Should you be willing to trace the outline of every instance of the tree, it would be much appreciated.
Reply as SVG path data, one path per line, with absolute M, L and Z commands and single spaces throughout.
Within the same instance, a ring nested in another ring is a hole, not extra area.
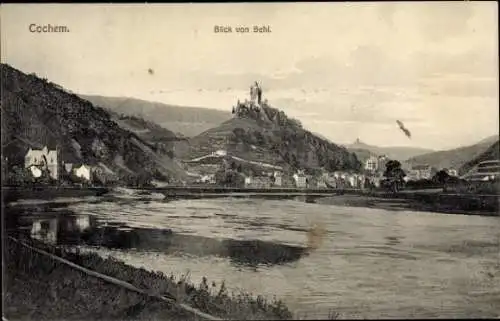
M 258 145 L 261 146 L 265 144 L 265 139 L 262 133 L 261 132 L 256 130 L 257 131 L 254 131 L 255 140 Z
M 290 164 L 293 168 L 298 169 L 299 167 L 299 163 L 295 154 L 292 154 L 291 157 L 290 162 Z
M 240 139 L 244 138 L 244 137 L 246 133 L 244 129 L 237 127 L 239 128 L 234 128 L 233 131 L 234 135 L 238 138 Z
M 450 177 L 450 175 L 444 170 L 440 170 L 432 177 L 432 181 L 433 181 L 440 184 L 441 185 L 443 185 L 449 181 Z
M 29 170 L 18 166 L 13 166 L 10 171 L 8 175 L 8 184 L 16 186 L 21 186 L 25 185 L 32 184 L 34 181 L 33 177 Z
M 227 187 L 242 187 L 244 184 L 244 177 L 240 174 L 232 170 L 228 171 L 222 170 L 218 170 L 220 171 L 216 172 L 215 177 L 217 184 Z
M 402 170 L 400 161 L 395 160 L 389 160 L 386 164 L 386 168 L 384 173 L 383 176 L 387 178 L 389 186 L 390 186 L 393 191 L 393 192 L 397 192 L 399 189 L 403 184 L 403 179 L 406 175 L 406 173 Z

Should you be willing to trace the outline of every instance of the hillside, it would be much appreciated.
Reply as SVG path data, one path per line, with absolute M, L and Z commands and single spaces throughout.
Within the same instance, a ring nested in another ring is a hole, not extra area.
M 218 125 L 223 122 L 231 118 L 231 113 L 205 108 L 177 106 L 131 98 L 121 97 L 110 97 L 98 96 L 80 95 L 80 97 L 89 101 L 96 105 L 120 114 L 132 116 L 138 116 L 148 121 L 152 121 L 161 126 L 188 137 L 192 137 L 197 135 L 208 129 Z
M 27 75 L 3 63 L 1 67 L 2 111 L 2 154 L 9 158 L 9 166 L 23 164 L 26 151 L 31 147 L 40 148 L 45 145 L 58 147 L 62 161 L 74 163 L 82 162 L 100 167 L 120 178 L 139 176 L 168 180 L 182 180 L 187 176 L 183 169 L 177 165 L 171 157 L 160 151 L 152 144 L 143 140 L 140 136 L 119 126 L 104 109 L 99 108 L 54 84 L 33 74 Z
M 361 165 L 356 156 L 345 149 L 315 135 L 303 128 L 299 122 L 286 116 L 284 112 L 280 111 L 265 104 L 260 111 L 250 110 L 244 108 L 231 119 L 194 137 L 189 140 L 189 147 L 182 156 L 186 161 L 209 154 L 218 150 L 226 150 L 229 155 L 234 155 L 249 161 L 260 162 L 289 169 L 318 169 L 323 167 L 329 170 L 358 170 Z
M 474 160 L 484 153 L 496 142 L 498 142 L 498 136 L 496 135 L 482 140 L 479 142 L 473 145 L 462 147 L 450 150 L 440 151 L 429 153 L 408 159 L 406 163 L 410 165 L 425 164 L 432 166 L 438 169 L 445 168 L 453 168 L 458 169 L 468 162 Z
M 396 160 L 403 161 L 416 156 L 428 153 L 433 152 L 432 150 L 423 148 L 407 147 L 384 147 L 369 145 L 362 142 L 358 140 L 352 144 L 346 146 L 348 150 L 355 153 L 361 160 L 365 160 L 371 155 L 386 155 L 388 158 Z
M 498 140 L 498 136 L 496 136 L 497 139 L 495 143 L 491 144 L 486 150 L 479 155 L 473 159 L 467 162 L 459 169 L 459 173 L 462 175 L 466 173 L 479 163 L 483 161 L 492 160 L 500 160 L 500 144 Z
M 129 131 L 133 133 L 152 146 L 154 146 L 156 151 L 163 154 L 167 154 L 174 158 L 176 146 L 180 144 L 185 144 L 186 138 L 176 134 L 173 132 L 153 122 L 145 120 L 137 116 L 132 116 L 120 114 L 110 111 L 108 111 L 113 121 L 117 123 L 122 129 Z

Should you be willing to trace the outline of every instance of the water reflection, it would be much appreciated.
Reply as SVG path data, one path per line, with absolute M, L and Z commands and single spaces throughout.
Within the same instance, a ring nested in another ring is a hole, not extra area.
M 91 219 L 90 215 L 73 215 L 66 213 L 68 215 L 53 217 L 55 216 L 48 215 L 42 218 L 37 217 L 33 217 L 32 220 L 30 232 L 30 237 L 37 240 L 51 244 L 56 245 L 72 243 L 72 244 L 79 243 L 84 235 L 90 231 L 91 227 Z
M 55 219 L 40 219 L 34 221 L 31 230 L 31 237 L 50 244 L 54 244 L 57 243 L 57 234 L 58 220 L 54 218 Z
M 163 229 L 131 227 L 124 223 L 102 221 L 91 215 L 77 214 L 63 207 L 55 208 L 43 206 L 18 209 L 9 209 L 9 215 L 18 218 L 10 222 L 10 231 L 20 233 L 41 241 L 56 245 L 87 245 L 115 249 L 160 252 L 172 255 L 185 255 L 225 257 L 230 259 L 233 264 L 254 267 L 260 264 L 273 265 L 295 261 L 308 254 L 306 248 L 259 240 L 243 240 L 216 238 L 176 233 L 169 229 Z
M 131 228 L 125 225 L 113 226 L 108 225 L 95 227 L 83 236 L 83 243 L 96 246 L 104 246 L 108 248 L 131 249 L 142 251 L 155 251 L 170 254 L 187 254 L 199 256 L 212 256 L 229 257 L 233 263 L 254 266 L 258 264 L 279 264 L 296 260 L 307 253 L 303 248 L 257 240 L 247 240 L 217 239 L 200 236 L 178 234 L 169 230 L 145 228 Z

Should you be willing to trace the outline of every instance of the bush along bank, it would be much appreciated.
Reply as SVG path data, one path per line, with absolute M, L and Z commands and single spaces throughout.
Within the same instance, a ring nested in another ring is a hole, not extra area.
M 10 320 L 59 320 L 63 319 L 82 320 L 119 320 L 130 319 L 153 320 L 201 320 L 201 318 L 172 304 L 134 292 L 78 271 L 45 255 L 40 254 L 10 239 L 6 239 L 4 251 L 5 289 L 5 308 L 4 315 Z M 292 314 L 282 302 L 277 300 L 268 301 L 260 296 L 256 297 L 243 293 L 229 295 L 224 283 L 218 287 L 204 278 L 199 286 L 192 285 L 186 278 L 175 279 L 173 275 L 167 276 L 160 272 L 154 272 L 135 268 L 113 258 L 104 259 L 94 253 L 80 253 L 76 250 L 70 251 L 33 241 L 22 240 L 31 245 L 86 268 L 124 281 L 151 293 L 175 298 L 176 302 L 181 302 L 210 315 L 224 319 L 253 320 L 271 319 L 275 320 L 292 318 Z

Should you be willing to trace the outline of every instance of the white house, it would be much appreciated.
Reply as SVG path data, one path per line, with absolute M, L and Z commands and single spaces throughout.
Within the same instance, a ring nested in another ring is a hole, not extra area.
M 49 172 L 50 176 L 54 179 L 58 180 L 58 155 L 57 150 L 48 150 L 46 145 L 42 150 L 38 150 L 30 148 L 25 156 L 25 169 L 30 167 L 35 166 L 43 168 L 46 167 Z
M 417 180 L 424 179 L 430 179 L 432 176 L 432 170 L 431 166 L 427 165 L 414 165 L 411 170 L 414 172 Z
M 88 166 L 84 164 L 83 163 L 80 167 L 76 167 L 74 170 L 75 176 L 78 177 L 82 178 L 88 181 L 92 180 L 91 179 L 91 168 Z
M 198 182 L 203 183 L 210 184 L 214 184 L 216 183 L 216 179 L 214 174 L 208 174 L 210 175 L 205 175 L 201 177 L 198 181 Z
M 283 182 L 282 181 L 282 173 L 278 171 L 275 171 L 274 174 L 274 186 L 282 186 Z
M 266 176 L 257 176 L 253 177 L 251 176 L 247 176 L 249 177 L 245 177 L 245 187 L 258 188 L 270 188 L 272 185 L 272 181 L 270 177 Z
M 327 188 L 327 186 L 325 180 L 327 180 L 323 177 L 320 177 L 317 182 L 317 187 L 320 188 Z
M 296 187 L 301 188 L 306 188 L 307 186 L 307 176 L 302 173 L 297 173 L 293 175 L 293 177 L 295 181 Z
M 218 150 L 214 152 L 211 154 L 214 156 L 224 157 L 222 156 L 227 156 L 227 151 L 225 150 Z
M 377 170 L 378 169 L 379 161 L 378 157 L 372 156 L 371 156 L 366 160 L 365 165 L 365 170 L 373 172 Z
M 365 175 L 358 175 L 357 178 L 357 187 L 363 189 L 365 188 L 365 179 L 366 179 Z
M 356 186 L 356 182 L 357 180 L 355 175 L 349 175 L 348 177 L 348 181 L 351 188 L 355 188 Z

